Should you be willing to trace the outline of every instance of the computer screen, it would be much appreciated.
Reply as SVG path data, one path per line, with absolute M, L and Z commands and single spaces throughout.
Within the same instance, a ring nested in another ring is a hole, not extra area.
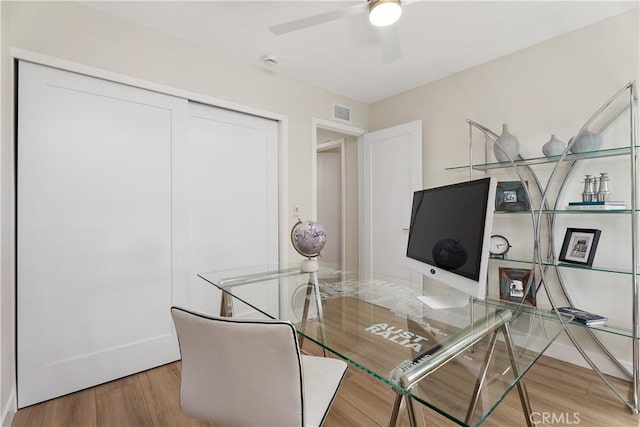
M 484 300 L 486 293 L 486 278 L 489 254 L 489 244 L 492 226 L 496 186 L 495 178 L 491 177 L 417 191 L 414 193 L 407 250 L 407 263 L 410 268 L 460 291 Z

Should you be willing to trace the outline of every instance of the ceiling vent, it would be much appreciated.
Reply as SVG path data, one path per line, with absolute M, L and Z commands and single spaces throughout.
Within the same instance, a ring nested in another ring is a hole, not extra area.
M 351 122 L 351 109 L 348 107 L 336 104 L 333 104 L 333 119 L 349 123 Z

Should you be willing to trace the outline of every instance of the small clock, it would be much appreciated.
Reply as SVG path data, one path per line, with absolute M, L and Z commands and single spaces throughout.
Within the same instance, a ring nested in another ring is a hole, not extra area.
M 511 246 L 508 240 L 504 236 L 500 235 L 492 235 L 490 239 L 490 255 L 494 257 L 499 257 L 504 258 L 506 254 Z

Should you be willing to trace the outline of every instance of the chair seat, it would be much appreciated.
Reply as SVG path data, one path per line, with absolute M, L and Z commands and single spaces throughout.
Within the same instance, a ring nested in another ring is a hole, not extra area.
M 321 357 L 301 355 L 304 379 L 305 425 L 309 427 L 322 425 L 341 382 L 347 369 L 347 364 L 341 360 Z

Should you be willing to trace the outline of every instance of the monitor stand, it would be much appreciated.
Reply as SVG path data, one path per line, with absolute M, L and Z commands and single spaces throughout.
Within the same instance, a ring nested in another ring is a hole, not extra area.
M 450 289 L 447 294 L 418 296 L 416 298 L 429 307 L 435 309 L 457 308 L 466 306 L 469 301 L 469 295 L 463 292 L 458 291 L 454 289 Z

